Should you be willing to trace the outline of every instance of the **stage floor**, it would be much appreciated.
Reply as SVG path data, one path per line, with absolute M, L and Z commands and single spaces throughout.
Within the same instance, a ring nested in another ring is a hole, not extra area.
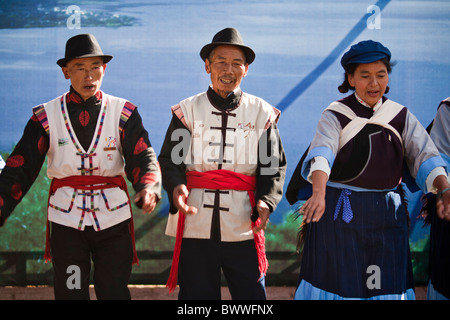
M 53 287 L 49 286 L 38 286 L 16 287 L 6 286 L 8 287 L 0 287 L 0 300 L 54 300 Z M 178 287 L 173 293 L 169 294 L 168 289 L 160 285 L 130 285 L 131 296 L 133 300 L 176 300 L 178 295 Z M 285 287 L 271 286 L 266 288 L 267 296 L 268 300 L 292 300 L 294 295 L 295 287 Z M 416 287 L 416 300 L 426 300 L 426 293 L 427 287 Z M 227 287 L 222 287 L 222 300 L 231 300 Z M 91 299 L 95 299 L 95 294 L 94 289 L 91 285 Z

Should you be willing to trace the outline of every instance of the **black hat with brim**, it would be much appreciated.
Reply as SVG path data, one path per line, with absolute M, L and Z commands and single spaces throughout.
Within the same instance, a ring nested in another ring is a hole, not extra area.
M 104 54 L 98 42 L 94 36 L 90 34 L 80 34 L 69 39 L 66 44 L 65 54 L 64 58 L 58 60 L 57 63 L 60 67 L 65 67 L 67 63 L 71 60 L 79 58 L 99 57 L 103 58 L 104 63 L 108 63 L 114 56 Z
M 242 49 L 246 57 L 246 61 L 249 65 L 254 61 L 255 57 L 254 51 L 249 47 L 245 45 L 241 36 L 238 30 L 233 28 L 227 28 L 218 32 L 213 38 L 211 43 L 204 46 L 200 51 L 200 55 L 203 61 L 207 59 L 213 49 L 221 45 L 231 45 L 236 46 Z

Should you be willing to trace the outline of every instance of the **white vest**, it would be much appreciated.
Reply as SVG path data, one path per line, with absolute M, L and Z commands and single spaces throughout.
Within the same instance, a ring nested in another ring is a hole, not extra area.
M 250 94 L 242 93 L 242 98 L 238 107 L 224 112 L 214 107 L 209 100 L 205 92 L 182 101 L 172 108 L 172 112 L 177 115 L 189 131 L 190 141 L 187 150 L 183 149 L 185 157 L 184 161 L 188 171 L 195 171 L 204 172 L 212 170 L 223 169 L 251 176 L 256 175 L 258 160 L 258 144 L 261 137 L 273 122 L 277 121 L 280 112 L 263 100 Z M 247 191 L 228 190 L 219 195 L 221 241 L 227 242 L 249 240 L 254 238 L 251 226 L 251 207 Z M 197 214 L 186 216 L 183 238 L 210 239 L 211 224 L 215 194 L 212 190 L 200 189 L 192 189 L 189 194 L 188 205 L 198 208 Z M 178 218 L 178 213 L 169 215 L 166 234 L 175 237 Z M 176 140 L 186 132 L 174 132 Z M 221 140 L 225 137 L 225 141 Z
M 50 179 L 84 175 L 97 175 L 109 177 L 124 176 L 124 162 L 120 140 L 119 124 L 123 108 L 126 100 L 108 95 L 103 93 L 102 105 L 93 139 L 88 150 L 84 150 L 73 131 L 69 118 L 65 99 L 65 95 L 49 102 L 44 105 L 48 121 L 49 142 L 47 175 Z M 130 204 L 126 192 L 117 187 L 109 189 L 90 191 L 76 190 L 70 187 L 61 187 L 49 198 L 48 220 L 66 226 L 84 230 L 85 225 L 92 224 L 95 230 L 102 230 L 121 222 L 131 217 Z

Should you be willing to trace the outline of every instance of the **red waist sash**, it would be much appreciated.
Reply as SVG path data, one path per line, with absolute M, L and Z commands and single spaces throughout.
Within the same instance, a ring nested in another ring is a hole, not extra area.
M 95 176 L 71 176 L 64 178 L 60 179 L 54 178 L 51 183 L 50 189 L 50 193 L 53 194 L 58 188 L 65 187 L 70 187 L 75 189 L 88 190 L 97 190 L 118 187 L 126 191 L 127 187 L 125 180 L 122 176 L 111 177 Z
M 187 181 L 187 190 L 195 188 L 248 191 L 252 211 L 256 204 L 254 192 L 256 189 L 256 177 L 242 174 L 226 170 L 213 170 L 205 172 L 189 171 L 186 173 Z M 167 284 L 170 293 L 174 290 L 177 284 L 178 274 L 178 267 L 181 245 L 184 229 L 185 215 L 179 212 L 177 228 L 176 239 L 171 270 Z M 258 258 L 260 273 L 265 275 L 268 267 L 268 262 L 265 253 L 265 245 L 264 230 L 254 234 L 254 237 Z M 258 217 L 258 221 L 252 222 L 252 228 L 260 224 L 260 220 Z
M 62 179 L 54 178 L 51 183 L 49 194 L 49 202 L 50 200 L 50 196 L 56 192 L 56 190 L 62 187 L 69 187 L 80 190 L 98 190 L 118 187 L 126 192 L 131 210 L 132 212 L 131 203 L 126 182 L 122 176 L 109 177 L 97 176 L 70 176 Z M 131 212 L 130 231 L 131 233 L 133 245 L 133 264 L 138 264 L 138 260 L 135 246 L 134 229 L 133 216 Z M 50 238 L 48 220 L 47 221 L 46 244 L 44 258 L 47 262 L 51 260 L 50 245 Z

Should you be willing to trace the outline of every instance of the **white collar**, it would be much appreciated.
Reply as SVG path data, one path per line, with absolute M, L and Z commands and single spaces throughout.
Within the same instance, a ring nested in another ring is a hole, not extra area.
M 375 104 L 373 108 L 369 105 L 362 99 L 359 96 L 355 90 L 355 96 L 358 102 L 364 106 L 371 109 L 375 112 L 379 109 L 382 104 L 382 98 Z

